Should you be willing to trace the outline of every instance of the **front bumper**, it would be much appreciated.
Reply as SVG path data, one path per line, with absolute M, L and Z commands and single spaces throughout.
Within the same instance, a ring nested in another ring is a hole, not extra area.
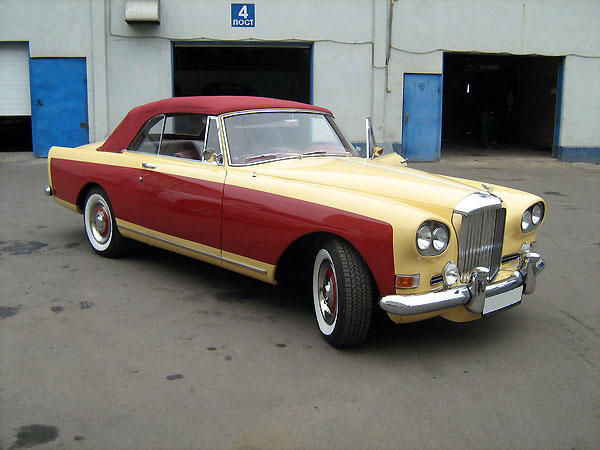
M 471 312 L 477 314 L 483 314 L 486 298 L 496 296 L 523 287 L 523 294 L 531 294 L 535 289 L 536 277 L 544 268 L 544 262 L 538 253 L 529 252 L 524 254 L 519 268 L 508 278 L 496 283 L 488 283 L 487 279 L 489 272 L 488 268 L 480 267 L 473 269 L 468 284 L 433 292 L 407 295 L 393 295 L 382 297 L 379 303 L 381 308 L 386 312 L 399 315 L 412 315 L 437 311 L 457 306 L 464 305 Z

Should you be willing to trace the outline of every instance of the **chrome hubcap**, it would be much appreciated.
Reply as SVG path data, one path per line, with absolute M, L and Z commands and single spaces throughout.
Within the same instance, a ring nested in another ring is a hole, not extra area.
M 95 205 L 92 206 L 88 221 L 90 230 L 94 240 L 100 244 L 105 244 L 110 239 L 111 231 L 111 217 L 108 211 L 108 207 L 98 200 Z
M 97 212 L 95 220 L 95 226 L 100 235 L 105 236 L 108 230 L 106 215 L 105 211 L 103 209 L 99 209 Z
M 337 313 L 337 288 L 333 269 L 328 261 L 323 261 L 319 270 L 318 280 L 320 312 L 324 320 L 327 325 L 332 325 L 335 321 Z

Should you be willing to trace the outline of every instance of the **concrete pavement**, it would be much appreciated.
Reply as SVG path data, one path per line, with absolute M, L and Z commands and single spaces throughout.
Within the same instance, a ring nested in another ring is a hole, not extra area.
M 530 155 L 509 160 L 488 155 L 472 155 L 413 165 L 424 170 L 497 183 L 539 194 L 548 202 L 548 216 L 537 246 L 548 264 L 533 295 L 526 297 L 520 306 L 479 322 L 459 324 L 436 319 L 412 325 L 379 325 L 360 348 L 342 351 L 331 348 L 318 334 L 310 300 L 200 262 L 141 245 L 126 258 L 114 260 L 97 257 L 87 245 L 81 217 L 61 207 L 41 193 L 46 180 L 45 160 L 5 158 L 0 164 L 0 449 L 42 443 L 47 447 L 127 448 L 290 448 L 491 447 L 600 447 L 600 196 L 600 166 L 566 163 Z

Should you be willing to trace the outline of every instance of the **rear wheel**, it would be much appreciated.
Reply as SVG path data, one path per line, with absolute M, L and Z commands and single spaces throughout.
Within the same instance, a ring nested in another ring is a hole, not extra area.
M 87 237 L 90 244 L 93 249 L 97 254 L 108 257 L 116 257 L 121 255 L 126 251 L 128 241 L 118 231 L 112 208 L 107 195 L 101 188 L 93 188 L 88 193 L 85 201 L 84 212 L 84 224 Z
M 342 240 L 333 239 L 326 242 L 319 250 L 315 258 L 313 273 L 313 296 L 316 319 L 320 330 L 325 339 L 333 346 L 341 348 L 360 344 L 365 339 L 370 327 L 372 311 L 372 290 L 371 277 L 365 262 L 354 248 Z

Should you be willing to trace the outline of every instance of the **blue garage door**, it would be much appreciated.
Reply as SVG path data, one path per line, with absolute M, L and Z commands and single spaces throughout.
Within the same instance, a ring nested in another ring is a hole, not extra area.
M 435 74 L 404 74 L 403 107 L 402 153 L 410 161 L 435 161 L 440 159 L 440 154 L 442 119 L 442 76 Z
M 87 99 L 87 85 L 86 62 L 85 58 L 32 58 L 30 62 L 30 77 L 32 112 L 32 137 L 34 154 L 41 157 L 47 157 L 48 151 L 52 145 L 73 147 L 89 143 Z

